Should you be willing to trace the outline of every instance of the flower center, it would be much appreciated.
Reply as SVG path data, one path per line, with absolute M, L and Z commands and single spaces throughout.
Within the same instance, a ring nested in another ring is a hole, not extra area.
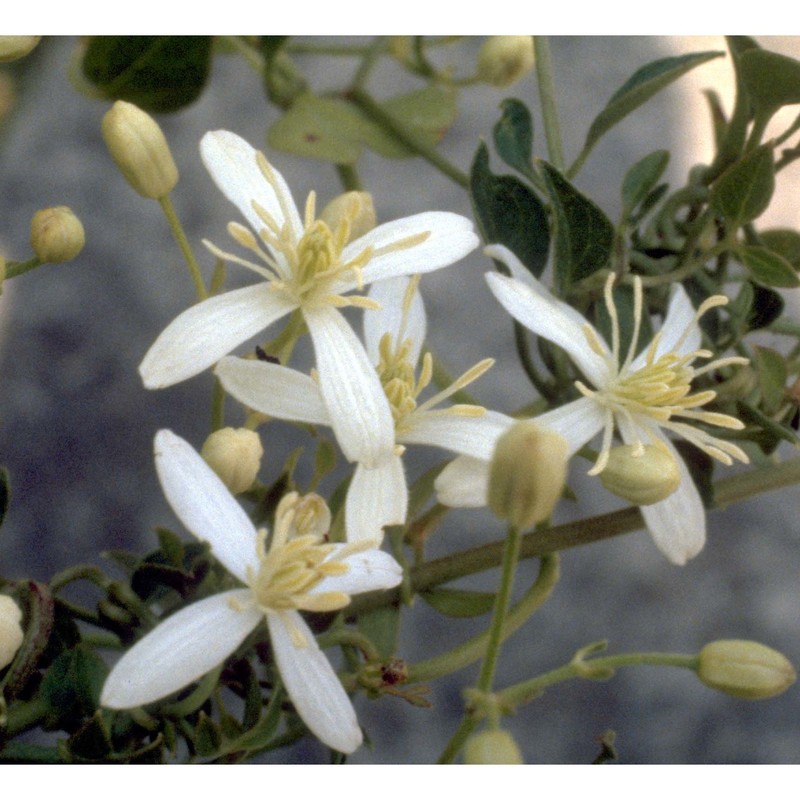
M 743 423 L 734 417 L 721 413 L 699 410 L 716 397 L 716 391 L 706 390 L 691 394 L 691 383 L 699 375 L 725 366 L 749 363 L 746 358 L 734 356 L 715 360 L 698 369 L 691 365 L 696 358 L 711 358 L 711 351 L 700 349 L 685 354 L 680 351 L 700 318 L 711 308 L 727 304 L 728 299 L 721 295 L 711 296 L 703 302 L 670 351 L 657 355 L 663 332 L 656 334 L 648 348 L 643 363 L 635 369 L 631 369 L 640 330 L 643 304 L 641 280 L 637 275 L 634 280 L 634 322 L 631 340 L 625 359 L 621 360 L 619 319 L 612 293 L 613 273 L 606 282 L 604 296 L 612 328 L 612 353 L 600 342 L 594 329 L 587 324 L 583 329 L 589 347 L 606 360 L 608 367 L 607 385 L 591 390 L 578 380 L 575 385 L 584 396 L 592 398 L 608 411 L 600 455 L 589 474 L 600 474 L 607 464 L 611 447 L 615 420 L 617 425 L 625 425 L 634 445 L 633 454 L 637 458 L 644 454 L 646 445 L 656 443 L 649 426 L 641 424 L 646 420 L 674 431 L 699 447 L 709 455 L 729 465 L 734 457 L 747 463 L 747 456 L 738 446 L 713 436 L 696 427 L 673 418 L 689 419 L 716 426 L 738 430 L 743 428 Z

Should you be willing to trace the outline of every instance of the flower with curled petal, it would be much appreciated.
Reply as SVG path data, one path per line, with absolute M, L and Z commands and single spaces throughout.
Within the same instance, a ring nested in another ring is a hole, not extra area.
M 535 417 L 537 422 L 561 434 L 568 441 L 571 455 L 602 431 L 601 449 L 590 474 L 600 474 L 607 465 L 616 431 L 640 458 L 651 445 L 672 456 L 681 474 L 677 489 L 665 499 L 640 508 L 657 546 L 673 563 L 682 564 L 702 550 L 705 539 L 705 512 L 697 490 L 685 464 L 665 434 L 673 432 L 728 466 L 735 459 L 747 463 L 748 457 L 737 445 L 696 426 L 697 422 L 733 430 L 740 430 L 744 424 L 732 416 L 703 409 L 716 395 L 711 389 L 692 393 L 691 383 L 700 375 L 726 366 L 747 363 L 747 359 L 735 356 L 716 359 L 698 367 L 693 362 L 713 356 L 702 348 L 698 319 L 711 308 L 728 303 L 726 296 L 710 296 L 696 311 L 680 284 L 674 287 L 662 327 L 648 346 L 636 354 L 643 311 L 643 294 L 640 279 L 634 278 L 634 325 L 627 353 L 621 351 L 619 318 L 612 296 L 613 275 L 605 282 L 605 304 L 611 323 L 612 340 L 610 348 L 597 332 L 576 310 L 553 296 L 504 245 L 490 245 L 484 252 L 508 265 L 513 278 L 490 272 L 486 277 L 489 287 L 502 306 L 529 330 L 563 348 L 587 380 L 574 384 L 583 397 Z M 484 497 L 488 464 L 458 458 L 440 475 L 437 484 L 440 500 L 449 505 L 468 505 L 470 497 Z
M 315 194 L 311 192 L 301 215 L 281 174 L 262 155 L 240 137 L 228 131 L 207 132 L 200 144 L 201 157 L 218 187 L 239 210 L 250 227 L 231 222 L 227 229 L 237 243 L 253 254 L 254 261 L 224 252 L 209 242 L 204 243 L 220 259 L 246 267 L 264 279 L 260 283 L 213 296 L 182 312 L 160 335 L 142 360 L 139 370 L 146 388 L 163 388 L 197 375 L 241 344 L 295 310 L 302 314 L 315 350 L 320 389 L 331 414 L 339 440 L 348 458 L 377 464 L 392 447 L 386 436 L 391 411 L 361 344 L 338 309 L 349 304 L 373 309 L 375 304 L 353 290 L 361 291 L 368 283 L 390 277 L 435 270 L 458 261 L 477 246 L 478 239 L 468 218 L 445 212 L 426 212 L 380 225 L 350 242 L 350 220 L 345 213 L 332 230 L 315 212 Z
M 494 362 L 487 358 L 468 370 L 449 387 L 423 400 L 420 396 L 430 383 L 432 376 L 432 357 L 424 354 L 418 376 L 417 369 L 425 336 L 425 312 L 415 279 L 397 278 L 373 284 L 369 298 L 380 302 L 380 309 L 366 314 L 364 320 L 366 350 L 371 362 L 369 369 L 377 377 L 391 408 L 392 420 L 388 431 L 393 447 L 392 455 L 374 467 L 359 460 L 348 491 L 345 509 L 345 528 L 348 541 L 381 540 L 383 526 L 404 523 L 406 519 L 408 494 L 402 459 L 407 445 L 423 444 L 438 447 L 477 458 L 490 458 L 496 437 L 503 430 L 507 417 L 476 405 L 458 404 L 441 407 L 441 403 L 482 375 Z M 312 377 L 284 366 L 252 360 L 229 357 L 218 362 L 215 372 L 226 391 L 250 408 L 276 418 L 335 427 L 332 415 L 325 406 L 320 384 Z
M 403 570 L 391 556 L 367 545 L 326 543 L 324 537 L 331 520 L 325 501 L 315 495 L 287 494 L 278 505 L 272 537 L 268 542 L 266 530 L 256 531 L 251 521 L 218 477 L 189 444 L 168 430 L 161 430 L 155 438 L 156 469 L 166 497 L 177 516 L 194 535 L 210 544 L 214 556 L 246 586 L 207 597 L 169 616 L 130 649 L 113 668 L 104 685 L 100 701 L 106 708 L 125 709 L 155 702 L 188 685 L 223 662 L 262 621 L 266 620 L 275 661 L 288 695 L 305 724 L 322 742 L 346 754 L 360 747 L 362 736 L 351 702 L 337 676 L 299 612 L 303 610 L 319 612 L 336 611 L 348 605 L 352 594 L 397 586 Z

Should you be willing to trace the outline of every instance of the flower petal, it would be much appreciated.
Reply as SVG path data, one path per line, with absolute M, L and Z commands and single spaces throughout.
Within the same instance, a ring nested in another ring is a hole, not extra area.
M 138 368 L 145 386 L 150 389 L 164 388 L 193 377 L 212 365 L 222 357 L 281 317 L 292 311 L 295 305 L 282 294 L 270 291 L 268 283 L 259 283 L 212 297 L 187 309 L 172 321 L 151 346 Z
M 340 681 L 327 658 L 319 648 L 313 635 L 299 613 L 293 610 L 266 614 L 275 659 L 284 684 L 296 711 L 314 735 L 327 745 L 343 753 L 351 753 L 361 745 L 363 738 L 352 704 Z M 298 636 L 304 640 L 304 646 L 297 646 L 294 639 Z
M 399 456 L 393 455 L 374 468 L 368 468 L 362 464 L 358 464 L 348 490 L 345 509 L 345 529 L 348 542 L 374 540 L 378 546 L 383 539 L 383 526 L 404 523 L 407 515 L 408 493 L 402 462 Z
M 249 517 L 218 477 L 191 445 L 170 431 L 159 430 L 155 438 L 155 458 L 156 470 L 166 498 L 176 515 L 190 532 L 199 539 L 209 543 L 216 558 L 237 578 L 246 582 L 248 566 L 258 569 L 256 531 Z
M 348 572 L 339 575 L 327 577 L 314 587 L 313 593 L 320 593 L 338 591 L 351 595 L 372 591 L 393 588 L 402 581 L 402 568 L 392 556 L 376 548 L 355 553 L 342 560 L 349 566 Z M 347 546 L 342 544 L 337 550 Z
M 348 460 L 362 462 L 368 467 L 373 467 L 392 454 L 394 446 L 394 423 L 389 404 L 377 374 L 363 346 L 339 311 L 331 306 L 322 306 L 312 309 L 304 309 L 304 316 L 314 345 L 320 388 L 338 442 Z
M 559 434 L 569 443 L 569 457 L 575 453 L 604 427 L 606 418 L 604 409 L 591 398 L 583 397 L 539 415 L 534 418 L 537 423 Z
M 253 598 L 249 589 L 235 589 L 206 598 L 186 607 L 167 618 L 123 655 L 111 671 L 104 685 L 99 703 L 107 708 L 120 709 L 133 708 L 164 698 L 198 679 L 224 661 L 244 640 L 263 618 L 263 614 L 254 606 L 245 606 Z M 235 604 L 243 604 L 245 610 L 238 610 Z
M 214 371 L 226 391 L 239 401 L 254 410 L 279 419 L 316 424 L 331 425 L 330 416 L 323 402 L 318 385 L 311 377 L 291 368 L 261 361 L 231 357 L 226 357 L 219 361 Z
M 364 339 L 367 352 L 373 364 L 379 364 L 379 343 L 385 333 L 391 334 L 393 343 L 410 339 L 412 346 L 409 356 L 412 364 L 416 364 L 426 335 L 426 314 L 419 290 L 414 293 L 408 312 L 404 312 L 403 304 L 410 277 L 404 276 L 380 281 L 373 284 L 368 294 L 370 298 L 380 303 L 382 308 L 374 311 L 369 310 L 364 313 Z
M 680 355 L 684 355 L 695 351 L 701 347 L 701 332 L 695 317 L 696 312 L 685 290 L 680 284 L 676 284 L 673 288 L 669 304 L 661 330 L 661 334 L 655 354 L 656 359 L 665 354 L 673 351 Z M 631 371 L 641 368 L 646 361 L 647 347 L 634 360 L 631 366 Z M 688 328 L 689 332 L 680 346 L 676 349 L 678 342 L 684 335 Z
M 701 551 L 705 543 L 706 535 L 706 517 L 702 501 L 684 460 L 668 439 L 658 436 L 676 460 L 681 475 L 679 488 L 665 499 L 655 504 L 639 507 L 647 526 L 657 547 L 672 563 L 683 565 Z
M 254 200 L 271 215 L 280 228 L 287 221 L 298 240 L 302 234 L 303 224 L 288 186 L 279 172 L 273 167 L 273 186 L 267 181 L 257 163 L 256 157 L 257 151 L 246 141 L 234 133 L 222 130 L 205 133 L 200 144 L 201 158 L 215 183 L 223 193 L 239 210 L 257 233 L 265 226 L 253 207 Z
M 487 505 L 489 469 L 490 461 L 466 456 L 459 456 L 447 465 L 437 477 L 434 483 L 434 487 L 437 493 L 438 502 L 451 507 L 481 507 Z
M 353 259 L 370 246 L 376 253 L 363 270 L 365 284 L 393 277 L 430 272 L 454 263 L 461 259 L 478 246 L 479 240 L 473 229 L 472 221 L 463 216 L 448 212 L 426 212 L 382 224 L 346 246 L 340 259 L 345 263 Z M 393 244 L 427 233 L 427 238 L 418 244 L 409 247 L 392 249 Z M 355 281 L 348 280 L 336 283 L 337 294 L 356 287 Z
M 514 419 L 502 413 L 487 410 L 483 415 L 476 417 L 434 411 L 414 413 L 404 422 L 404 428 L 397 441 L 406 444 L 419 444 L 435 446 L 460 454 L 490 460 L 493 454 L 497 438 L 514 423 Z
M 486 279 L 490 289 L 509 314 L 534 333 L 562 347 L 591 383 L 596 386 L 603 385 L 609 373 L 609 368 L 605 360 L 589 348 L 583 328 L 590 324 L 570 306 L 555 298 L 535 277 L 529 285 L 496 273 L 486 273 Z M 502 261 L 516 257 L 505 247 L 494 245 L 485 249 L 487 254 Z M 598 335 L 598 340 L 608 350 Z

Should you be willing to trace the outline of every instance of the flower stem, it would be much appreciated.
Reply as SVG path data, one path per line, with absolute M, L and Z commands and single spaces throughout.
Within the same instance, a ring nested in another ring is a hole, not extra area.
M 40 266 L 44 263 L 38 257 L 34 257 L 24 262 L 6 262 L 5 274 L 4 278 L 8 279 L 13 278 L 32 270 Z
M 549 158 L 555 168 L 561 172 L 564 168 L 564 159 L 560 127 L 558 118 L 553 70 L 548 39 L 544 36 L 533 36 L 535 57 L 535 66 L 548 153 Z
M 165 195 L 159 202 L 187 264 L 196 289 L 198 300 L 204 300 L 209 296 L 200 270 L 182 226 L 173 205 L 169 195 Z

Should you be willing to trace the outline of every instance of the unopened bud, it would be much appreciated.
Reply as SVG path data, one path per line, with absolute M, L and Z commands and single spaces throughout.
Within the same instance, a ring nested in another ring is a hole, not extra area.
M 233 495 L 243 492 L 251 487 L 259 471 L 264 451 L 258 433 L 249 429 L 225 427 L 210 434 L 201 448 L 201 455 Z
M 333 232 L 343 222 L 349 226 L 349 232 L 348 241 L 352 241 L 362 236 L 374 228 L 376 224 L 376 215 L 372 197 L 369 192 L 357 191 L 349 191 L 338 196 L 328 203 L 319 216 Z
M 81 252 L 85 243 L 85 232 L 80 220 L 66 205 L 38 210 L 34 215 L 31 222 L 31 245 L 38 259 L 44 263 L 60 263 L 72 260 Z
M 780 694 L 793 684 L 796 678 L 795 669 L 783 654 L 760 643 L 744 640 L 720 640 L 708 644 L 700 650 L 697 674 L 701 681 L 712 688 L 742 699 L 765 699 Z
M 0 62 L 8 62 L 16 60 L 28 55 L 38 44 L 42 36 L 0 36 Z
M 6 667 L 14 658 L 24 639 L 24 633 L 21 626 L 22 612 L 16 602 L 8 595 L 0 594 L 0 670 Z
M 123 101 L 117 101 L 105 115 L 102 122 L 102 134 L 111 156 L 126 179 L 140 195 L 153 199 L 161 199 L 170 193 L 178 182 L 178 171 L 161 128 L 151 116 L 133 104 Z
M 534 57 L 533 38 L 529 36 L 491 36 L 483 43 L 478 54 L 477 73 L 480 80 L 493 86 L 500 87 L 506 87 L 511 85 L 531 70 L 534 65 Z
M 679 486 L 681 477 L 678 465 L 671 453 L 664 448 L 651 445 L 644 446 L 644 452 L 640 455 L 635 455 L 636 449 L 632 444 L 611 448 L 607 465 L 600 474 L 600 479 L 605 488 L 616 495 L 637 505 L 648 505 L 661 501 L 673 493 Z
M 504 730 L 486 730 L 470 736 L 465 743 L 464 752 L 464 764 L 524 764 L 522 756 L 516 742 L 510 733 Z
M 316 539 L 321 540 L 329 533 L 331 524 L 331 513 L 324 499 L 319 495 L 312 493 L 301 495 L 297 492 L 290 492 L 282 498 L 277 507 L 275 516 L 276 524 L 284 524 L 289 526 L 289 538 L 310 535 Z
M 525 420 L 514 424 L 498 438 L 490 467 L 488 490 L 488 505 L 495 514 L 518 529 L 527 528 L 548 518 L 561 495 L 566 478 L 568 454 L 568 444 L 562 436 L 541 426 L 534 420 Z

